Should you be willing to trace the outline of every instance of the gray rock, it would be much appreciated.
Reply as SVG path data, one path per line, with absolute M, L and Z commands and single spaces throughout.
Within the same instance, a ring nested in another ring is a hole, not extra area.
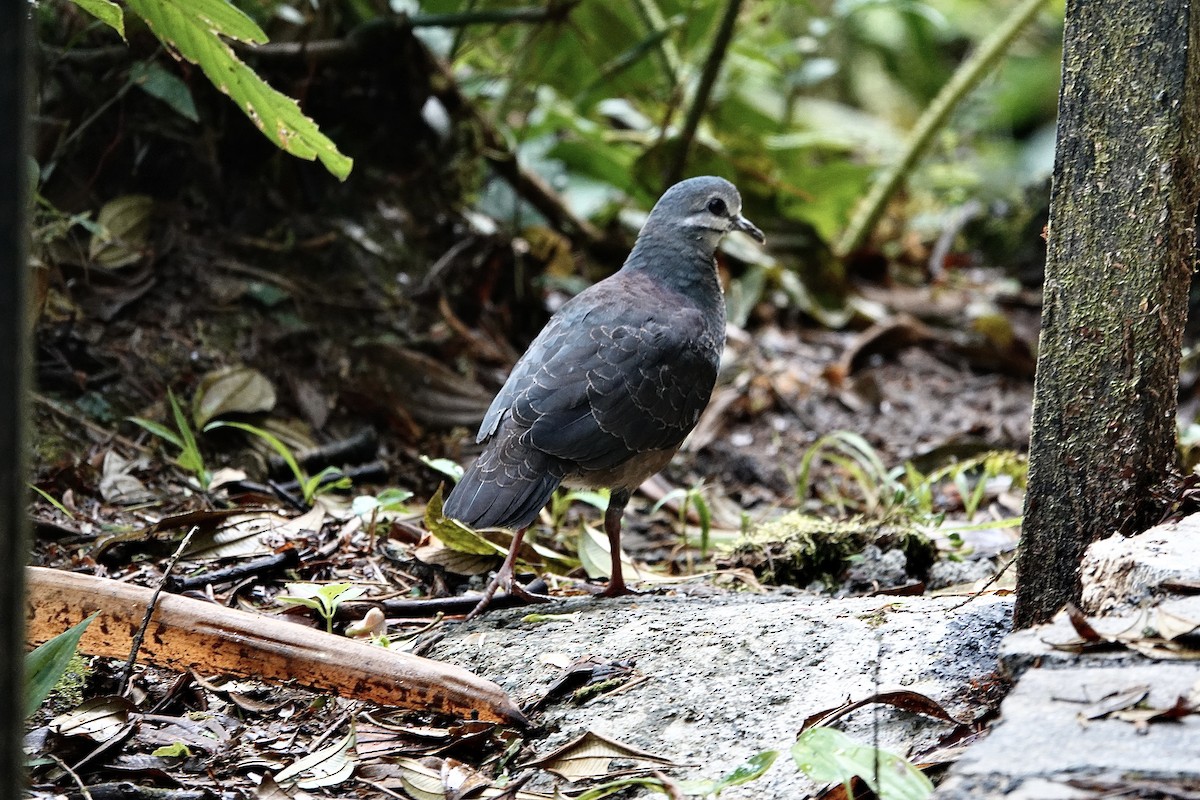
M 1193 515 L 1180 521 L 1161 525 L 1133 537 L 1115 535 L 1090 545 L 1081 566 L 1082 592 L 1080 608 L 1090 614 L 1107 614 L 1130 609 L 1160 594 L 1160 587 L 1165 581 L 1200 583 L 1200 515 Z
M 1101 698 L 1140 685 L 1149 686 L 1148 707 L 1169 708 L 1179 696 L 1189 697 L 1200 678 L 1200 664 L 1181 663 L 1094 667 L 1079 666 L 1053 670 L 1028 669 L 1001 705 L 1001 719 L 985 739 L 969 748 L 934 796 L 940 800 L 983 800 L 1002 797 L 1043 800 L 1097 796 L 1067 783 L 1073 779 L 1083 779 L 1083 783 L 1116 784 L 1135 778 L 1169 780 L 1200 779 L 1200 719 L 1189 715 L 1177 721 L 1154 723 L 1142 728 L 1118 719 L 1084 719 L 1082 712 Z
M 811 788 L 785 754 L 806 716 L 885 689 L 904 688 L 928 695 L 961 717 L 977 710 L 968 694 L 974 684 L 994 678 L 999 643 L 1009 626 L 1011 598 L 984 597 L 955 610 L 962 598 L 868 598 L 833 600 L 827 598 L 743 595 L 704 598 L 647 596 L 611 600 L 572 600 L 532 610 L 541 613 L 574 613 L 572 620 L 533 626 L 519 622 L 530 610 L 494 612 L 447 635 L 430 655 L 466 667 L 501 684 L 519 703 L 534 700 L 559 676 L 559 669 L 544 663 L 552 653 L 569 660 L 589 655 L 612 661 L 632 660 L 647 679 L 622 693 L 606 696 L 579 707 L 554 702 L 539 720 L 550 733 L 536 747 L 543 754 L 589 729 L 691 766 L 671 771 L 679 778 L 716 778 L 766 748 L 786 751 L 763 779 L 722 793 L 723 799 L 794 800 Z M 904 755 L 910 747 L 930 745 L 950 729 L 946 724 L 883 706 L 856 711 L 840 726 L 861 743 L 871 743 L 876 719 L 880 744 Z

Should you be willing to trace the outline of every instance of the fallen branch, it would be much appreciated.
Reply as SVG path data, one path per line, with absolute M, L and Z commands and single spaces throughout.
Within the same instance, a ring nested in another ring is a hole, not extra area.
M 173 670 L 231 674 L 271 681 L 289 681 L 314 690 L 384 705 L 482 720 L 522 724 L 526 721 L 517 707 L 498 686 L 461 668 L 332 635 L 268 616 L 250 613 L 175 595 L 164 595 L 157 605 L 140 652 L 142 662 Z M 80 642 L 81 653 L 119 659 L 126 658 L 152 592 L 144 588 L 110 580 L 31 566 L 27 571 L 27 643 L 35 646 L 62 632 L 94 611 L 101 613 Z

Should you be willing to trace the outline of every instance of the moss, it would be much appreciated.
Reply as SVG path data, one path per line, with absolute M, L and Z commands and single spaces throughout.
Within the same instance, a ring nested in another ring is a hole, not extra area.
M 72 657 L 66 669 L 52 690 L 48 698 L 48 707 L 55 713 L 74 708 L 83 702 L 85 689 L 94 671 L 90 660 L 77 652 Z
M 936 545 L 917 528 L 898 523 L 863 520 L 835 521 L 798 512 L 791 512 L 775 520 L 758 526 L 737 542 L 729 556 L 722 560 L 722 566 L 749 568 L 766 583 L 805 586 L 817 579 L 835 585 L 855 557 L 870 544 L 883 549 L 900 549 L 905 553 L 909 574 L 923 574 L 936 559 Z

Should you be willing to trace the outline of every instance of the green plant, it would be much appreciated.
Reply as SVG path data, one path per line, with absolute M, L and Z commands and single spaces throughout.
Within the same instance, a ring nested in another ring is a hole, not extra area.
M 173 392 L 168 389 L 168 398 L 176 428 L 175 432 L 155 421 L 137 417 L 127 418 L 132 422 L 178 448 L 180 452 L 174 462 L 194 476 L 202 491 L 207 491 L 211 480 L 211 474 L 206 468 L 203 457 L 199 450 L 196 438 L 184 412 Z
M 717 797 L 727 788 L 748 783 L 759 778 L 768 771 L 775 762 L 779 754 L 777 750 L 767 750 L 758 753 L 726 775 L 718 779 L 706 779 L 682 781 L 680 787 L 685 794 L 706 797 Z
M 945 465 L 925 474 L 910 462 L 889 470 L 873 447 L 861 435 L 846 431 L 836 431 L 820 438 L 804 453 L 796 478 L 797 496 L 803 503 L 816 490 L 822 503 L 835 507 L 840 513 L 850 510 L 876 517 L 899 516 L 917 525 L 935 527 L 942 526 L 948 509 L 942 497 L 944 484 L 950 483 L 961 503 L 962 513 L 970 520 L 980 511 L 991 481 L 1006 477 L 1014 487 L 1023 487 L 1027 476 L 1027 464 L 1023 455 L 1010 451 L 991 452 Z M 821 462 L 835 467 L 846 482 L 818 487 L 815 483 L 814 472 Z M 1006 519 L 970 526 L 970 529 L 1013 525 L 1014 520 Z
M 863 510 L 869 514 L 877 511 L 902 488 L 891 476 L 875 449 L 859 434 L 848 431 L 835 431 L 820 438 L 804 452 L 795 481 L 798 499 L 804 504 L 813 488 L 813 469 L 822 462 L 835 466 L 848 476 L 861 492 Z M 840 493 L 829 492 L 822 495 L 822 500 L 837 507 L 841 513 L 856 502 Z
M 551 496 L 550 511 L 553 531 L 558 532 L 565 521 L 566 515 L 572 504 L 577 501 L 582 502 L 596 509 L 602 513 L 606 511 L 608 505 L 609 495 L 608 489 L 601 489 L 594 491 L 582 489 L 560 489 Z
M 75 515 L 58 500 L 45 491 L 32 484 L 28 484 L 28 486 L 56 509 L 69 518 L 74 519 Z
M 455 462 L 446 458 L 431 458 L 421 454 L 420 459 L 425 465 L 449 478 L 453 483 L 457 483 L 461 479 L 464 472 L 463 468 Z
M 689 488 L 678 487 L 664 495 L 652 508 L 651 513 L 656 512 L 668 503 L 676 500 L 680 500 L 678 518 L 680 535 L 686 543 L 688 513 L 690 508 L 695 508 L 699 520 L 700 532 L 700 554 L 702 559 L 707 558 L 711 542 L 712 523 L 711 512 L 704 495 L 707 488 L 702 480 Z
M 402 514 L 408 512 L 407 501 L 413 496 L 413 492 L 393 487 L 386 489 L 375 495 L 362 495 L 355 497 L 351 504 L 351 512 L 368 522 L 368 531 L 370 536 L 374 537 L 376 533 L 376 524 L 380 514 Z
M 856 743 L 838 729 L 817 725 L 801 733 L 791 748 L 791 755 L 798 769 L 817 784 L 832 783 L 842 784 L 846 788 L 845 797 L 855 797 L 850 785 L 854 778 L 862 780 L 880 800 L 924 800 L 931 795 L 933 787 L 929 779 L 907 760 L 886 751 Z M 772 767 L 780 753 L 776 750 L 766 750 L 756 754 L 722 778 L 680 781 L 679 788 L 683 793 L 692 796 L 717 797 L 726 789 L 751 782 L 759 778 Z
M 87 628 L 100 612 L 95 612 L 76 625 L 44 643 L 27 654 L 25 663 L 26 675 L 26 716 L 33 714 L 41 705 L 64 675 L 77 649 L 79 642 Z
M 816 783 L 839 783 L 845 786 L 847 797 L 854 797 L 850 782 L 856 777 L 864 782 L 880 800 L 924 800 L 932 794 L 933 786 L 929 779 L 907 760 L 889 752 L 857 743 L 841 731 L 830 727 L 816 726 L 801 733 L 791 749 L 791 754 L 796 766 L 808 777 Z
M 285 443 L 269 431 L 247 423 L 218 420 L 210 423 L 203 428 L 205 432 L 220 428 L 233 428 L 250 434 L 261 439 L 279 454 L 291 471 L 300 489 L 304 503 L 310 505 L 320 495 L 330 491 L 351 488 L 353 482 L 336 467 L 327 467 L 315 475 L 310 476 L 302 469 L 291 450 Z
M 342 603 L 356 599 L 366 593 L 366 588 L 348 583 L 318 584 L 304 583 L 290 583 L 285 586 L 289 594 L 280 595 L 275 599 L 280 603 L 304 606 L 313 609 L 325 620 L 327 632 L 332 633 L 332 623 L 338 609 Z
M 284 151 L 308 160 L 319 159 L 330 172 L 340 179 L 346 179 L 353 165 L 319 129 L 313 121 L 302 113 L 296 101 L 274 90 L 240 59 L 225 39 L 248 44 L 264 44 L 269 39 L 256 22 L 225 0 L 125 0 L 129 10 L 144 20 L 151 31 L 175 57 L 197 65 L 214 86 L 229 97 L 266 137 Z M 73 0 L 77 6 L 113 29 L 124 39 L 124 9 L 110 0 Z

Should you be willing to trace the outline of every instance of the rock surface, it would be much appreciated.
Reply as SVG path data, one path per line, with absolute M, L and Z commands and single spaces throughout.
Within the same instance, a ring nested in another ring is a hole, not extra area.
M 1062 645 L 1082 638 L 1064 613 L 1048 624 L 1010 634 L 1000 648 L 1004 669 L 1017 677 L 1016 685 L 1001 705 L 1000 717 L 988 737 L 967 750 L 935 793 L 936 800 L 1088 800 L 1113 797 L 1195 797 L 1200 786 L 1200 717 L 1188 713 L 1176 719 L 1138 720 L 1139 711 L 1170 708 L 1178 701 L 1195 708 L 1200 702 L 1200 665 L 1197 661 L 1148 658 L 1143 652 L 1182 659 L 1199 655 L 1189 628 L 1200 621 L 1200 598 L 1171 594 L 1200 583 L 1200 517 L 1195 516 L 1130 537 L 1114 537 L 1095 543 L 1086 554 L 1082 569 L 1084 602 L 1090 612 L 1104 614 L 1087 620 L 1100 638 L 1115 644 L 1076 652 Z M 1094 716 L 1107 708 L 1133 719 Z M 1132 702 L 1144 687 L 1146 698 Z
M 501 684 L 520 704 L 538 699 L 561 672 L 554 664 L 590 655 L 606 661 L 632 661 L 646 680 L 578 707 L 562 701 L 551 702 L 538 721 L 547 732 L 536 748 L 543 755 L 589 729 L 688 766 L 669 771 L 677 778 L 718 778 L 763 749 L 779 749 L 785 753 L 762 779 L 724 791 L 723 799 L 796 800 L 812 789 L 785 754 L 806 716 L 888 689 L 903 688 L 927 695 L 961 717 L 980 707 L 971 694 L 994 681 L 999 643 L 1010 625 L 1011 598 L 983 597 L 961 606 L 963 598 L 864 598 L 843 600 L 774 594 L 707 597 L 640 596 L 615 600 L 571 600 L 533 609 L 537 613 L 572 614 L 570 620 L 534 625 L 520 621 L 530 610 L 493 612 L 445 637 L 430 655 L 466 667 Z M 910 747 L 929 745 L 951 729 L 948 724 L 880 705 L 859 710 L 838 726 L 858 741 L 871 744 L 875 718 L 882 746 L 904 755 Z
M 1087 719 L 1104 708 L 1103 697 L 1124 697 L 1134 687 L 1144 687 L 1149 691 L 1143 705 L 1164 710 L 1193 691 L 1200 676 L 1200 667 L 1190 663 L 1125 666 L 1077 666 L 1058 669 L 1032 669 L 1024 674 L 1002 704 L 1001 719 L 987 738 L 969 748 L 934 795 L 941 800 L 980 800 L 997 797 L 1039 800 L 1148 795 L 1140 794 L 1104 794 L 1120 787 L 1128 791 L 1138 784 L 1200 779 L 1200 719 L 1194 716 L 1142 726 L 1118 718 Z

